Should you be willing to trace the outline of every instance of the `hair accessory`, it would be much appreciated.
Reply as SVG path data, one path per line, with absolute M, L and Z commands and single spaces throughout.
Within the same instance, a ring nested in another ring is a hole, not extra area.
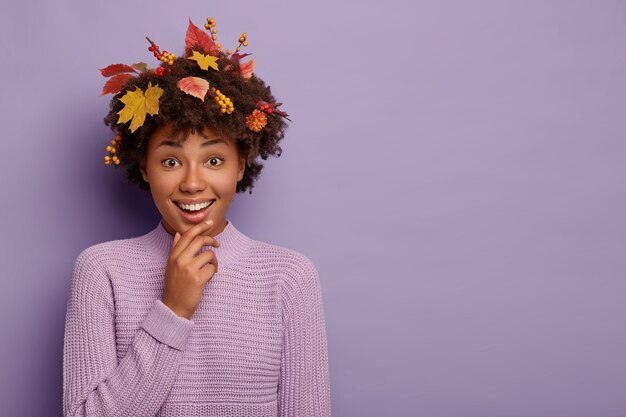
M 178 81 L 177 85 L 180 90 L 188 94 L 196 97 L 203 101 L 206 94 L 209 89 L 209 82 L 202 78 L 198 77 L 188 76 Z
M 238 40 L 234 55 L 230 50 L 223 52 L 221 43 L 217 43 L 217 31 L 215 20 L 208 17 L 204 26 L 206 32 L 194 25 L 190 18 L 185 38 L 184 58 L 197 63 L 198 67 L 205 71 L 220 71 L 240 76 L 245 80 L 252 79 L 254 68 L 254 58 L 245 63 L 240 61 L 250 54 L 240 52 L 242 47 L 248 47 L 247 33 L 242 33 Z M 152 71 L 157 77 L 172 77 L 172 66 L 177 58 L 175 54 L 165 50 L 161 51 L 159 46 L 147 36 L 146 38 L 151 45 L 147 48 L 161 63 L 155 70 L 148 69 L 147 64 L 142 62 L 133 65 L 113 64 L 100 70 L 103 76 L 109 78 L 103 88 L 101 95 L 120 93 L 129 80 L 141 73 Z M 159 101 L 165 90 L 150 81 L 145 91 L 136 85 L 133 91 L 126 91 L 124 95 L 118 98 L 125 105 L 119 113 L 118 124 L 130 122 L 129 128 L 132 134 L 144 124 L 147 115 L 156 116 L 159 111 Z M 177 80 L 176 85 L 181 91 L 195 97 L 204 102 L 207 93 L 211 92 L 221 114 L 231 114 L 235 111 L 234 102 L 218 89 L 210 86 L 209 81 L 201 76 L 188 76 Z M 268 124 L 268 116 L 279 116 L 288 120 L 288 113 L 276 109 L 281 103 L 258 101 L 256 108 L 245 119 L 246 127 L 255 132 L 259 132 Z M 112 156 L 108 156 L 110 163 L 117 164 Z
M 234 111 L 234 107 L 232 101 L 218 90 L 213 87 L 211 90 L 215 96 L 214 98 L 217 103 L 220 107 L 222 113 L 230 114 Z
M 253 112 L 246 117 L 246 124 L 249 129 L 255 132 L 259 132 L 265 127 L 267 122 L 267 118 L 265 113 L 257 109 L 256 108 Z
M 269 114 L 275 114 L 284 118 L 287 120 L 292 121 L 288 117 L 289 115 L 285 112 L 277 109 L 283 103 L 270 102 L 266 102 L 262 100 L 257 100 L 256 104 L 259 109 Z
M 151 46 L 147 49 L 152 52 L 153 52 L 154 56 L 159 60 L 170 65 L 173 65 L 174 60 L 176 56 L 172 53 L 168 53 L 167 51 L 160 52 L 159 47 L 148 37 L 145 38 L 150 42 Z M 154 73 L 159 76 L 163 76 L 167 72 L 171 72 L 171 69 L 160 66 L 155 69 Z
M 119 116 L 118 124 L 131 121 L 130 127 L 131 133 L 143 125 L 147 114 L 154 115 L 158 114 L 159 104 L 159 100 L 164 90 L 157 85 L 153 86 L 150 81 L 145 92 L 136 86 L 134 91 L 127 91 L 124 96 L 119 99 L 125 104 L 124 108 L 118 112 Z
M 106 150 L 109 154 L 104 157 L 104 163 L 108 165 L 114 164 L 115 165 L 120 165 L 120 160 L 116 154 L 117 150 L 116 146 L 118 146 L 121 141 L 120 135 L 118 135 L 111 141 L 111 145 L 107 146 Z

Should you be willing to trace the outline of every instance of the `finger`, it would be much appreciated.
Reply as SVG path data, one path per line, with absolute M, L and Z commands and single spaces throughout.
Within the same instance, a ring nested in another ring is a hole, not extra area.
M 202 235 L 201 236 L 197 236 L 191 241 L 187 247 L 183 249 L 178 256 L 181 257 L 185 257 L 190 259 L 196 256 L 203 246 L 213 246 L 217 247 L 218 243 L 216 239 L 210 236 Z
M 195 269 L 200 270 L 210 264 L 214 266 L 217 271 L 218 265 L 218 260 L 216 255 L 211 250 L 207 250 L 195 257 L 190 261 Z
M 198 271 L 199 278 L 203 284 L 205 284 L 213 278 L 213 277 L 217 272 L 217 268 L 214 264 L 210 263 L 209 263 L 204 266 Z
M 176 232 L 176 234 L 175 234 L 173 242 L 172 247 L 174 247 L 180 238 L 181 237 L 180 233 Z
M 208 222 L 201 222 L 195 225 L 182 234 L 179 240 L 175 246 L 173 246 L 171 251 L 170 256 L 177 257 L 189 244 L 195 237 L 207 231 L 211 228 L 213 224 L 213 220 L 208 220 Z

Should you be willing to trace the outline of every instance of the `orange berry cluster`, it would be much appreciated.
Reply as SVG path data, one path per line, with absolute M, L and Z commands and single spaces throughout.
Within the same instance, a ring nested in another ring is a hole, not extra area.
M 107 146 L 105 150 L 111 154 L 104 157 L 104 163 L 108 165 L 114 164 L 115 165 L 120 165 L 120 159 L 116 154 L 117 150 L 116 146 L 118 146 L 121 141 L 121 137 L 122 136 L 118 135 L 111 141 L 111 145 Z
M 241 46 L 247 47 L 248 46 L 247 37 L 247 33 L 242 33 L 242 34 L 239 39 L 239 44 L 236 48 L 235 51 L 238 52 L 241 50 Z
M 257 109 L 254 109 L 252 113 L 247 116 L 245 120 L 247 127 L 251 130 L 255 132 L 259 132 L 266 126 L 267 122 L 267 117 L 264 112 Z
M 218 29 L 217 31 L 215 19 L 207 17 L 204 27 L 210 34 L 212 40 L 217 42 L 217 35 Z M 247 37 L 247 33 L 242 33 L 239 39 L 239 44 L 234 51 L 239 52 L 242 46 L 244 47 L 248 46 Z M 215 43 L 219 51 L 222 52 L 222 43 Z M 225 55 L 231 55 L 233 51 L 227 50 Z
M 211 35 L 211 40 L 216 41 L 217 39 L 217 32 L 218 32 L 217 28 L 215 28 L 216 24 L 215 20 L 211 18 L 207 18 L 207 23 L 204 24 L 205 29 L 209 31 Z M 220 52 L 222 51 L 222 45 L 218 42 L 216 45 Z
M 160 59 L 161 61 L 170 65 L 172 65 L 176 57 L 177 56 L 173 53 L 169 53 L 166 51 L 164 51 Z
M 214 95 L 214 99 L 221 109 L 221 113 L 231 114 L 234 110 L 234 106 L 231 100 L 222 93 L 219 89 L 212 88 L 211 92 L 212 91 Z

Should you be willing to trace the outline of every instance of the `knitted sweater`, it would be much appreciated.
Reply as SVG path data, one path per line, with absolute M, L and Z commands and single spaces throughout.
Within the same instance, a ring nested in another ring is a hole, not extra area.
M 299 416 L 322 417 L 330 416 L 330 394 L 326 332 L 318 273 L 309 259 L 297 251 L 254 240 L 241 233 L 229 220 L 224 230 L 216 236 L 221 247 L 211 247 L 218 259 L 218 271 L 206 285 L 199 305 L 191 320 L 178 316 L 162 302 L 165 268 L 173 238 L 160 221 L 155 229 L 142 236 L 96 244 L 81 252 L 74 264 L 66 315 L 63 363 L 63 416 L 255 416 Z

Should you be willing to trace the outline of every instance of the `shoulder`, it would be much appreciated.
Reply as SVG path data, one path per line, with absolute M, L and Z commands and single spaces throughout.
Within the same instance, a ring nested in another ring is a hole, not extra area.
M 93 272 L 100 271 L 104 272 L 109 268 L 120 264 L 120 262 L 128 262 L 128 260 L 137 259 L 137 255 L 145 251 L 142 241 L 144 236 L 130 238 L 120 239 L 103 242 L 92 245 L 81 251 L 75 259 L 74 264 L 74 270 L 80 269 Z
M 250 249 L 249 254 L 257 263 L 266 265 L 275 269 L 287 277 L 298 277 L 304 274 L 317 276 L 317 270 L 311 259 L 304 254 L 296 250 L 274 244 L 269 243 L 256 240 L 253 240 Z
M 318 270 L 310 258 L 304 254 L 296 250 L 273 244 L 258 241 L 254 241 L 249 253 L 259 269 L 264 265 L 270 271 L 278 277 L 283 307 L 286 311 L 292 310 L 293 306 L 320 302 L 321 290 Z

